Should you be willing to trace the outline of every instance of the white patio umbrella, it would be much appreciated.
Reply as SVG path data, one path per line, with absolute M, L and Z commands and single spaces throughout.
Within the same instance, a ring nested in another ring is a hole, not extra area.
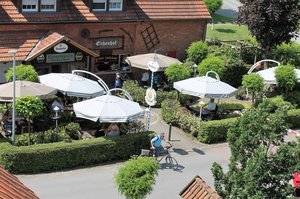
M 75 74 L 67 73 L 52 73 L 48 74 L 39 76 L 40 80 L 41 83 L 55 88 L 65 95 L 70 96 L 75 96 L 79 97 L 90 98 L 104 94 L 104 90 L 97 82 L 83 77 Z
M 226 83 L 221 81 L 217 73 L 213 71 L 208 71 L 205 76 L 193 78 L 190 78 L 185 80 L 179 81 L 174 83 L 174 88 L 178 90 L 180 92 L 184 94 L 190 95 L 202 98 L 227 98 L 235 95 L 237 89 Z M 202 108 L 203 104 L 202 100 L 200 103 L 200 113 L 199 117 L 201 118 Z M 209 73 L 215 73 L 216 77 L 216 79 L 208 76 Z
M 213 71 L 208 71 L 205 76 L 198 77 L 186 79 L 186 80 L 179 81 L 174 83 L 174 88 L 178 90 L 180 92 L 184 94 L 190 95 L 202 98 L 225 98 L 229 97 L 234 96 L 237 90 L 237 89 L 228 84 L 224 82 L 220 81 L 218 74 Z M 208 76 L 207 75 L 212 72 L 216 74 L 216 79 Z
M 275 67 L 274 67 L 262 70 L 257 72 L 257 74 L 258 74 L 264 79 L 264 83 L 267 84 L 277 84 L 275 76 L 275 71 L 278 67 L 279 66 Z M 294 70 L 296 73 L 297 82 L 300 82 L 300 70 L 298 69 L 294 69 Z
M 57 89 L 46 85 L 34 82 L 19 80 L 15 82 L 15 94 L 16 98 L 19 98 L 25 96 L 36 96 L 42 99 L 44 99 L 53 96 L 57 93 Z M 9 82 L 4 84 L 0 85 L 0 98 L 4 100 L 12 100 L 13 96 L 13 82 Z
M 133 67 L 140 68 L 140 69 L 149 70 L 148 66 L 148 62 L 150 61 L 154 61 L 154 60 L 158 63 L 159 67 L 159 70 L 157 71 L 163 71 L 172 64 L 183 64 L 178 59 L 163 55 L 155 53 L 149 53 L 147 54 L 143 54 L 132 56 L 127 57 L 125 61 L 130 65 Z
M 73 104 L 73 109 L 77 117 L 86 119 L 94 121 L 105 122 L 115 122 L 117 123 L 130 121 L 145 117 L 144 116 L 144 110 L 140 107 L 138 103 L 125 99 L 115 96 L 107 94 L 108 95 L 103 95 L 98 97 L 86 100 L 79 102 Z

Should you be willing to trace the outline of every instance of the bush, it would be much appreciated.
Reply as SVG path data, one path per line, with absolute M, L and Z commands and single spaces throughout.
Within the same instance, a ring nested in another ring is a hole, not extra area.
M 233 126 L 236 120 L 236 118 L 228 118 L 230 119 L 216 120 L 206 122 L 202 122 L 201 125 L 199 125 L 197 129 L 194 129 L 194 131 L 198 131 L 198 133 L 197 137 L 199 142 L 210 143 L 222 142 L 226 141 L 227 137 L 227 133 L 229 128 Z M 197 134 L 197 133 L 193 133 L 193 134 Z
M 213 56 L 209 56 L 209 57 L 205 59 L 199 64 L 198 69 L 199 75 L 202 76 L 206 74 L 206 72 L 211 71 L 213 71 L 217 73 L 220 77 L 222 79 L 224 73 L 225 67 L 224 68 L 225 62 L 223 60 L 217 57 Z
M 53 129 L 51 129 L 41 132 L 31 133 L 30 136 L 30 144 L 37 144 L 48 143 L 59 142 L 65 140 L 74 139 L 78 139 L 77 134 L 77 132 L 81 130 L 80 125 L 77 123 L 70 123 L 65 126 L 61 126 L 57 131 Z M 24 146 L 28 145 L 28 138 L 29 134 L 28 133 L 24 133 L 16 136 L 16 145 L 19 146 Z
M 227 58 L 225 61 L 225 67 L 223 76 L 222 81 L 223 81 L 229 84 L 234 87 L 238 87 L 241 86 L 243 76 L 247 73 L 247 69 L 244 63 L 240 60 L 236 58 Z
M 149 136 L 151 132 L 139 132 L 141 133 L 123 135 L 119 137 L 109 138 L 104 137 L 84 140 L 80 140 L 69 143 L 70 142 L 61 142 L 46 144 L 38 144 L 30 146 L 25 146 L 17 147 L 10 145 L 7 143 L 0 143 L 0 162 L 8 171 L 15 173 L 35 173 L 48 171 L 52 171 L 87 165 L 93 165 L 104 162 L 115 160 L 121 160 L 126 159 L 135 154 L 140 154 L 141 148 L 149 148 Z
M 299 128 L 300 126 L 300 109 L 292 109 L 287 112 L 287 116 L 286 121 L 291 125 L 290 128 Z
M 246 109 L 245 105 L 244 105 L 240 103 L 235 103 L 223 102 L 218 104 L 219 108 L 220 109 L 221 109 L 225 112 L 236 111 L 234 110 L 240 111 L 244 109 Z
M 164 100 L 161 105 L 161 115 L 164 121 L 168 123 L 176 124 L 178 119 L 177 117 L 177 113 L 181 108 L 179 102 L 175 100 L 167 99 L 168 100 Z
M 131 97 L 132 95 L 133 100 L 139 103 L 144 106 L 148 106 L 145 100 L 145 98 L 146 90 L 138 85 L 137 81 L 127 80 L 129 81 L 125 81 L 123 85 L 123 89 L 130 93 Z M 172 91 L 168 92 L 157 91 L 156 94 L 157 94 L 156 99 L 157 102 L 155 106 L 153 107 L 160 107 L 163 100 L 168 99 L 175 99 L 176 97 L 176 91 Z
M 300 58 L 299 54 L 300 50 L 300 45 L 295 43 L 290 43 L 292 44 L 283 44 L 277 47 L 273 54 L 274 59 L 280 62 L 281 64 L 286 65 L 292 65 L 298 67 L 296 68 L 300 68 Z
M 171 83 L 182 80 L 187 79 L 190 75 L 190 73 L 189 68 L 182 64 L 172 64 L 165 70 L 165 74 L 167 77 L 169 82 Z
M 117 174 L 115 174 L 115 182 L 117 185 L 119 192 L 127 198 L 138 199 L 142 199 L 153 190 L 153 186 L 155 183 L 155 178 L 158 174 L 159 166 L 157 162 L 154 158 L 144 157 L 133 157 L 129 160 L 119 169 Z
M 259 105 L 258 103 L 258 108 L 262 108 L 263 110 L 268 112 L 273 113 L 278 109 L 287 110 L 293 109 L 294 107 L 290 102 L 284 101 L 283 97 L 281 96 L 277 96 L 272 98 L 267 98 L 263 99 L 263 100 Z
M 297 80 L 296 73 L 293 66 L 287 65 L 281 65 L 283 66 L 279 66 L 275 71 L 275 76 L 277 85 L 276 86 L 284 91 L 287 96 L 288 92 L 293 90 L 297 83 Z
M 39 82 L 39 79 L 38 74 L 32 65 L 25 65 L 21 64 L 17 66 L 16 67 L 16 80 L 23 80 L 35 82 Z M 12 67 L 6 72 L 5 77 L 7 81 L 12 81 L 13 77 L 13 69 Z
M 193 62 L 197 64 L 201 63 L 203 59 L 205 59 L 207 55 L 208 51 L 206 43 L 202 41 L 196 41 L 198 42 L 194 42 L 188 47 L 187 52 L 187 58 L 188 60 Z
M 297 107 L 295 108 L 300 108 L 300 91 L 292 91 L 294 92 L 290 92 L 284 99 L 286 101 L 290 102 L 295 106 Z

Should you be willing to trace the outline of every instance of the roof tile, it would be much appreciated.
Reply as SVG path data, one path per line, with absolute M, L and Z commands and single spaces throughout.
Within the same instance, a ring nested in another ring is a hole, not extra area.
M 78 21 L 82 22 L 101 21 L 117 21 L 141 20 L 172 19 L 207 19 L 211 17 L 205 5 L 203 0 L 142 0 L 128 1 L 127 4 L 126 11 L 106 12 L 92 12 L 82 0 L 65 0 L 61 1 L 61 6 L 58 12 L 49 13 L 49 12 L 26 13 L 19 12 L 17 6 L 10 0 L 0 0 L 0 23 L 38 23 L 43 22 L 45 23 Z
M 6 170 L 1 166 L 0 167 L 0 198 L 11 199 L 38 199 L 38 198 L 35 194 L 35 193 L 25 186 L 22 182 L 18 180 L 18 178 L 13 175 Z
M 209 187 L 201 177 L 197 176 L 195 176 L 193 180 L 179 193 L 180 196 L 185 199 L 221 199 L 221 197 L 213 190 Z

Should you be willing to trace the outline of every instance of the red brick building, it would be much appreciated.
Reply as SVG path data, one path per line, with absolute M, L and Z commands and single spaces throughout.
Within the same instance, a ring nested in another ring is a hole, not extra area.
M 181 60 L 185 59 L 185 50 L 192 42 L 205 39 L 206 25 L 210 17 L 203 0 L 0 0 L 0 82 L 5 82 L 4 73 L 12 64 L 12 55 L 7 52 L 14 48 L 18 50 L 16 56 L 17 64 L 21 63 L 32 64 L 40 74 L 55 72 L 69 72 L 74 69 L 82 69 L 90 71 L 105 79 L 116 70 L 129 70 L 123 61 L 126 56 L 154 52 L 175 57 Z

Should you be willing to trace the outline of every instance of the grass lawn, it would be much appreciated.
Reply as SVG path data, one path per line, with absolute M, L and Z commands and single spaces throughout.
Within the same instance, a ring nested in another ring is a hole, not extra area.
M 207 39 L 229 40 L 247 40 L 252 39 L 252 37 L 249 32 L 247 27 L 245 26 L 241 26 L 237 25 L 234 23 L 235 19 L 226 17 L 219 15 L 215 14 L 214 17 L 214 30 L 212 30 L 212 26 L 211 23 L 207 25 L 207 29 L 206 36 Z

